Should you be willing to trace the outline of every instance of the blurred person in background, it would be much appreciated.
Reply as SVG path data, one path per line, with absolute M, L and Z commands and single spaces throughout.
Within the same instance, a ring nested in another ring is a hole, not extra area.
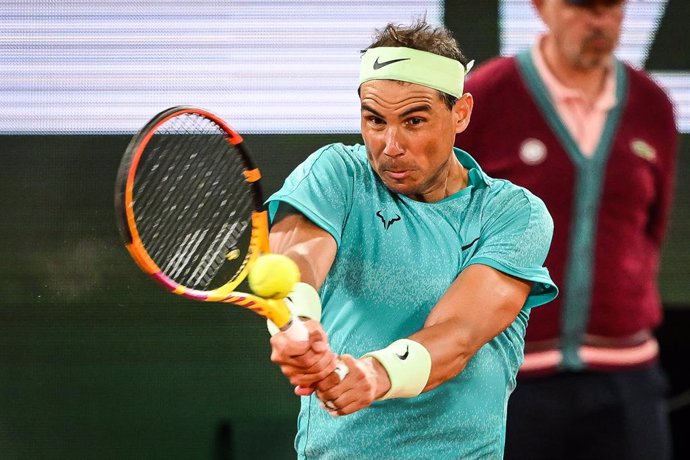
M 532 312 L 527 331 L 524 363 L 520 371 L 517 388 L 509 400 L 506 452 L 507 459 L 667 459 L 671 457 L 670 429 L 665 406 L 666 378 L 658 362 L 658 344 L 652 332 L 662 321 L 662 307 L 657 285 L 660 253 L 671 206 L 678 138 L 672 104 L 663 90 L 644 73 L 618 60 L 614 55 L 620 36 L 626 2 L 622 0 L 531 0 L 534 7 L 548 29 L 530 49 L 514 57 L 493 59 L 471 73 L 465 88 L 476 99 L 471 124 L 456 139 L 456 146 L 471 152 L 489 174 L 521 185 L 543 199 L 555 221 L 554 240 L 545 264 L 563 293 L 548 306 Z

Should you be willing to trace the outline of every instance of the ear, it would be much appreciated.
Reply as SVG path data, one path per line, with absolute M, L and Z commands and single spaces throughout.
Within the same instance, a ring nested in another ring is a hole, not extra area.
M 532 5 L 538 15 L 542 21 L 542 22 L 546 22 L 544 20 L 544 15 L 543 13 L 545 0 L 531 0 Z
M 456 134 L 463 132 L 467 127 L 470 121 L 473 105 L 473 96 L 469 93 L 464 93 L 456 102 L 453 108 L 453 113 L 455 125 L 455 130 Z

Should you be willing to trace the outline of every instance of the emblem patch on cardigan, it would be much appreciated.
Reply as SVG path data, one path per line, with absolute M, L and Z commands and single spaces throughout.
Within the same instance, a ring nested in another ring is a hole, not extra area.
M 522 142 L 518 155 L 523 162 L 528 165 L 537 165 L 541 163 L 546 159 L 547 151 L 545 144 L 540 140 L 533 138 L 528 138 Z
M 656 151 L 653 147 L 643 140 L 639 139 L 633 139 L 631 142 L 630 147 L 633 153 L 638 156 L 642 158 L 651 162 L 656 161 Z

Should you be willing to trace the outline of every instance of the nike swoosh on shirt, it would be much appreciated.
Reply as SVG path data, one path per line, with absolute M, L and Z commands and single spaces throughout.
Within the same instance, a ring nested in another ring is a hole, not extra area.
M 391 64 L 402 61 L 410 60 L 412 58 L 404 58 L 389 60 L 390 61 L 379 62 L 379 58 L 377 56 L 376 60 L 373 65 L 373 69 L 376 70 Z
M 467 244 L 461 246 L 461 251 L 464 251 L 468 249 L 476 243 L 479 239 L 479 237 L 476 238 Z

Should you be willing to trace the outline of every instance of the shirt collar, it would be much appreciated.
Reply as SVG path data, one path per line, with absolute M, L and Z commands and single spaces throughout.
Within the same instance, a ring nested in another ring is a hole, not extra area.
M 538 73 L 551 97 L 555 100 L 563 102 L 574 99 L 580 101 L 584 101 L 585 99 L 581 91 L 567 86 L 560 82 L 550 70 L 546 64 L 543 55 L 541 45 L 545 37 L 545 34 L 540 35 L 531 49 L 531 56 Z M 614 68 L 612 59 L 607 67 L 607 71 L 605 79 L 603 91 L 594 103 L 594 109 L 601 111 L 607 111 L 614 107 L 617 103 L 616 94 L 616 82 Z
M 472 156 L 463 150 L 454 146 L 453 150 L 461 165 L 468 170 L 468 182 L 467 186 L 474 186 L 480 188 L 489 184 L 491 179 L 486 175 L 477 162 Z

